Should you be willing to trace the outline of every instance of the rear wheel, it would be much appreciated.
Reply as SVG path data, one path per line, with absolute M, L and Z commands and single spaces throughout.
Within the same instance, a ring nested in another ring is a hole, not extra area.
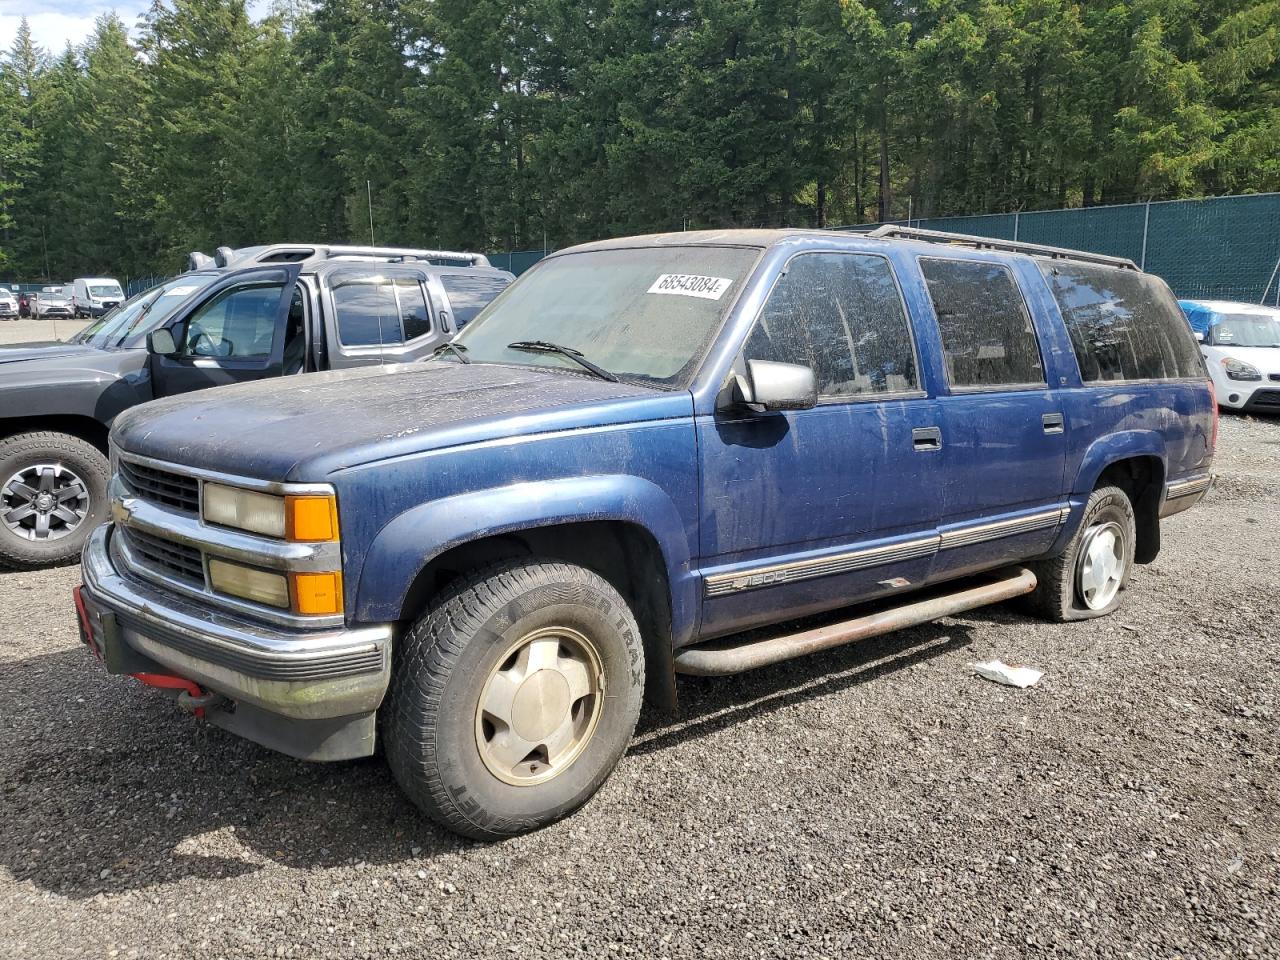
M 1133 566 L 1136 541 L 1136 527 L 1132 505 L 1126 493 L 1121 488 L 1108 486 L 1095 490 L 1088 500 L 1080 527 L 1061 555 L 1031 564 L 1038 579 L 1037 589 L 1026 600 L 1033 612 L 1047 619 L 1059 622 L 1078 621 L 1107 615 L 1116 609 Z
M 0 441 L 0 564 L 24 568 L 76 561 L 91 530 L 106 519 L 109 469 L 106 458 L 96 448 L 78 437 L 54 432 L 38 432 L 15 435 Z
M 496 839 L 540 828 L 576 810 L 601 786 L 624 752 L 639 716 L 644 674 L 643 646 L 632 611 L 609 583 L 590 571 L 564 563 L 528 560 L 488 568 L 454 586 L 418 620 L 397 648 L 390 691 L 382 712 L 385 754 L 397 782 L 417 807 L 451 830 L 478 839 Z

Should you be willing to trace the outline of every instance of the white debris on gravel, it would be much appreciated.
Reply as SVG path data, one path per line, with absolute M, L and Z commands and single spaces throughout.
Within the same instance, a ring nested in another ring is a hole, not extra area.
M 991 681 L 1005 685 L 1024 689 L 1035 685 L 1044 676 L 1043 672 L 1030 667 L 1018 665 L 1008 665 L 997 659 L 983 662 L 973 663 L 969 665 L 977 675 Z

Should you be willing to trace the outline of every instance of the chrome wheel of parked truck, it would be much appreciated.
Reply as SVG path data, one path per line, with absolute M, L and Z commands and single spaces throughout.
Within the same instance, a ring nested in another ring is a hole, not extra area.
M 586 804 L 624 756 L 645 699 L 661 710 L 675 706 L 678 674 L 713 676 L 741 672 L 1010 599 L 1053 621 L 1087 621 L 1118 609 L 1130 570 L 1157 557 L 1162 519 L 1198 504 L 1210 486 L 1217 409 L 1196 344 L 1167 287 L 1126 260 L 1039 246 L 890 227 L 865 235 L 783 230 L 696 232 L 605 241 L 551 254 L 500 295 L 432 360 L 233 385 L 194 402 L 172 396 L 122 412 L 112 427 L 111 521 L 88 537 L 76 604 L 83 637 L 108 670 L 159 684 L 211 724 L 299 758 L 334 761 L 383 753 L 399 788 L 426 816 L 468 837 L 495 839 L 545 826 Z

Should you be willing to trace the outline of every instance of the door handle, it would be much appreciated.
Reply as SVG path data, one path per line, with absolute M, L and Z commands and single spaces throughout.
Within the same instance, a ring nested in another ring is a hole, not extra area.
M 1062 413 L 1047 413 L 1042 415 L 1042 420 L 1043 430 L 1045 434 L 1062 434 L 1064 431 L 1064 417 Z
M 913 428 L 912 433 L 913 445 L 916 452 L 926 452 L 937 451 L 942 448 L 942 438 L 940 428 L 934 427 Z

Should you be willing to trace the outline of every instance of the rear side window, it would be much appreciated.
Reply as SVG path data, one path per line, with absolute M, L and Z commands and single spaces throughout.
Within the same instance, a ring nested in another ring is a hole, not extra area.
M 440 278 L 453 311 L 455 329 L 460 330 L 469 322 L 511 282 L 507 278 L 498 276 L 455 274 L 444 274 Z
M 909 326 L 888 260 L 871 254 L 812 253 L 795 256 L 771 293 L 744 347 L 743 358 L 809 365 L 814 370 L 819 396 L 832 398 L 913 392 L 919 384 Z
M 415 339 L 431 331 L 430 315 L 421 281 L 411 277 L 353 277 L 336 281 L 331 288 L 340 341 L 347 346 L 392 345 Z
M 1093 382 L 1204 377 L 1204 370 L 1198 347 L 1185 318 L 1168 288 L 1152 276 L 1125 269 L 1086 264 L 1041 263 L 1040 267 L 1060 308 L 1072 342 L 1083 382 Z
M 953 388 L 970 389 L 1043 385 L 1045 381 L 1038 341 L 1027 308 L 1010 270 L 1003 265 L 976 261 L 922 258 L 919 263 L 930 294 L 943 345 L 948 381 Z
M 1032 319 L 1011 270 L 1005 266 L 970 260 L 939 260 L 926 258 L 919 261 L 942 338 L 942 351 L 947 367 L 947 383 L 958 389 L 983 389 L 995 387 L 1030 387 L 1044 384 L 1044 369 Z

